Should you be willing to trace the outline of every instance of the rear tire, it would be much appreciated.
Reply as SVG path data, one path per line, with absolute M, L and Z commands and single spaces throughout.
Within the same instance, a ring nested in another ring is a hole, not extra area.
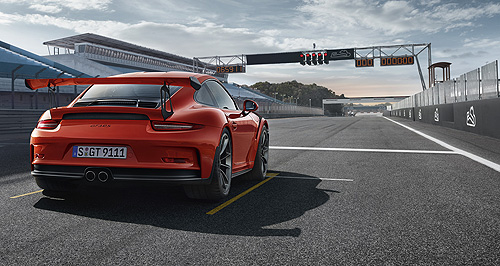
M 216 150 L 215 158 L 214 158 L 211 176 L 211 183 L 207 185 L 189 185 L 184 187 L 185 193 L 189 198 L 198 199 L 220 200 L 229 194 L 232 176 L 232 144 L 230 135 L 228 130 L 224 129 L 222 133 L 219 145 Z
M 265 180 L 268 169 L 269 147 L 269 132 L 266 126 L 263 126 L 260 139 L 259 140 L 259 144 L 254 163 L 254 166 L 250 172 L 244 175 L 244 178 L 248 180 L 260 180 L 258 181 Z

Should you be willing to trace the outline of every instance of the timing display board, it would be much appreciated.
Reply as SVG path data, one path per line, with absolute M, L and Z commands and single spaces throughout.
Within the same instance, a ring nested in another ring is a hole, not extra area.
M 225 66 L 217 66 L 216 68 L 216 72 L 219 73 L 245 73 L 245 68 L 241 65 L 229 65 Z
M 380 65 L 382 66 L 386 66 L 405 65 L 413 65 L 414 63 L 414 57 L 412 56 L 396 56 L 394 57 L 381 57 L 380 60 Z
M 373 58 L 364 58 L 360 59 L 356 59 L 355 62 L 355 66 L 358 67 L 374 67 L 374 62 Z

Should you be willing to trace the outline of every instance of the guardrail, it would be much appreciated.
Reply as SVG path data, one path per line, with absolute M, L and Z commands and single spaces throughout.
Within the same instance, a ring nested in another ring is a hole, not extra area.
M 39 118 L 46 109 L 0 109 L 0 135 L 11 135 L 27 133 L 31 132 L 36 125 Z M 291 105 L 283 105 L 267 102 L 260 102 L 258 113 L 267 118 L 289 117 L 300 116 L 318 116 L 323 115 L 323 110 L 320 108 L 313 108 Z
M 258 113 L 266 118 L 294 117 L 303 116 L 323 116 L 324 112 L 322 108 L 300 106 L 292 104 L 282 104 L 269 101 L 261 101 L 256 99 L 252 99 L 259 105 Z M 240 109 L 242 109 L 243 103 L 243 99 L 235 99 Z
M 407 108 L 420 107 L 445 104 L 472 101 L 487 99 L 500 98 L 498 71 L 498 60 L 495 61 L 464 74 L 457 78 L 437 84 L 429 89 L 416 94 L 392 105 L 392 110 L 397 110 Z
M 0 131 L 0 135 L 11 134 L 29 133 L 33 130 L 36 125 L 39 118 L 45 110 L 35 109 L 0 109 L 0 116 L 1 122 Z

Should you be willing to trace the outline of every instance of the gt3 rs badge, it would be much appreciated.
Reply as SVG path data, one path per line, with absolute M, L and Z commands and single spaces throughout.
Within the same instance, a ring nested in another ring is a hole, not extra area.
M 91 127 L 104 128 L 108 128 L 112 126 L 108 124 L 93 124 L 89 126 Z

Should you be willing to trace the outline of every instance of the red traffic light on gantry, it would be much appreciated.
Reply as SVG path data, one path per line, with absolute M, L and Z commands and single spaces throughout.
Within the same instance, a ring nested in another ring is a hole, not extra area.
M 323 53 L 318 53 L 317 58 L 317 60 L 320 65 L 323 64 L 324 56 L 323 58 Z
M 311 65 L 311 55 L 308 53 L 306 53 L 305 57 L 306 55 L 306 63 L 309 65 Z

